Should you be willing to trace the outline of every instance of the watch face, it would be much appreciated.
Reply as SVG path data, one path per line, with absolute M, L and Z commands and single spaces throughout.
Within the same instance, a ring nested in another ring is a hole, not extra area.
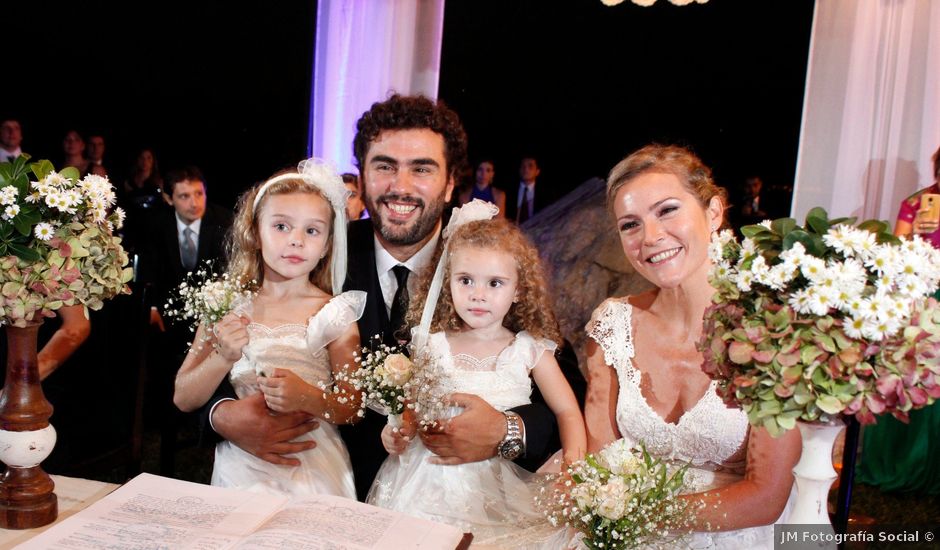
M 510 460 L 516 459 L 522 452 L 523 448 L 521 439 L 513 439 L 506 441 L 500 446 L 499 453 L 501 457 Z

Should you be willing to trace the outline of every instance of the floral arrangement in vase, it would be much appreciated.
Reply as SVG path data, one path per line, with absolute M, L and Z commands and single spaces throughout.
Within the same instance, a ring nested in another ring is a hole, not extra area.
M 101 309 L 104 300 L 130 291 L 127 285 L 133 275 L 119 237 L 112 232 L 123 224 L 124 214 L 119 208 L 109 213 L 115 202 L 115 194 L 107 178 L 91 175 L 82 178 L 76 169 L 69 167 L 57 173 L 47 159 L 27 164 L 28 157 L 23 155 L 11 163 L 0 163 L 0 300 L 0 322 L 21 328 L 50 316 L 60 307 L 80 304 L 92 310 Z
M 727 404 L 741 406 L 752 425 L 766 427 L 774 436 L 794 427 L 796 420 L 827 423 L 843 415 L 854 415 L 862 423 L 874 423 L 876 414 L 889 413 L 905 421 L 909 410 L 929 405 L 940 396 L 940 308 L 931 296 L 940 280 L 940 252 L 916 235 L 903 241 L 891 234 L 886 223 L 872 219 L 856 226 L 854 217 L 830 220 L 823 208 L 811 209 L 802 228 L 791 217 L 744 227 L 740 243 L 726 230 L 714 236 L 708 253 L 713 263 L 709 281 L 717 291 L 707 312 L 699 348 L 704 354 L 703 370 L 718 383 L 718 391 Z
M 661 460 L 653 458 L 643 447 L 631 448 L 624 439 L 612 443 L 596 454 L 587 454 L 584 459 L 570 465 L 560 473 L 548 477 L 537 498 L 537 504 L 553 526 L 567 525 L 579 531 L 582 543 L 586 548 L 611 550 L 644 547 L 679 547 L 679 539 L 691 530 L 691 521 L 694 517 L 695 506 L 691 501 L 680 499 L 679 495 L 688 487 L 685 479 L 686 467 L 676 468 Z

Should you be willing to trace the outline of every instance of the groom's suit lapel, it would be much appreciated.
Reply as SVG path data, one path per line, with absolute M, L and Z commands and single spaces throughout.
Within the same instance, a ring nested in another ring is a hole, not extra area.
M 372 337 L 377 334 L 383 335 L 383 341 L 389 330 L 389 319 L 376 270 L 375 255 L 375 243 L 373 233 L 373 227 L 369 219 L 353 221 L 349 226 L 348 273 L 344 290 L 359 290 L 367 292 L 367 299 L 364 312 L 358 323 L 361 341 L 364 346 L 368 345 Z

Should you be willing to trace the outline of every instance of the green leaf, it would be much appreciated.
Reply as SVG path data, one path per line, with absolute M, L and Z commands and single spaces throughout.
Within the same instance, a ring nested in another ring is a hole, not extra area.
M 814 246 L 812 237 L 804 229 L 794 229 L 785 236 L 783 240 L 782 247 L 784 251 L 791 249 L 796 242 L 799 242 L 808 250 Z
M 816 234 L 822 235 L 827 233 L 830 226 L 828 220 L 824 217 L 816 216 L 807 216 L 807 227 L 811 228 Z
M 854 225 L 858 219 L 855 217 L 841 217 L 829 221 L 830 227 L 835 226 L 841 224 L 850 225 Z
M 54 171 L 54 167 L 50 161 L 44 159 L 37 162 L 31 164 L 30 168 L 38 180 L 44 179 L 50 172 Z
M 14 243 L 10 243 L 9 246 L 10 250 L 18 257 L 29 262 L 35 262 L 41 260 L 41 255 L 37 251 L 22 245 Z
M 811 243 L 809 247 L 807 247 L 807 252 L 817 257 L 824 258 L 829 251 L 821 235 L 812 234 L 811 237 Z
M 81 178 L 81 174 L 77 168 L 69 166 L 65 168 L 59 172 L 62 176 L 71 180 L 76 181 Z
M 818 218 L 824 220 L 828 225 L 828 214 L 824 208 L 820 207 L 815 207 L 807 212 L 806 219 L 806 225 L 810 226 L 809 222 L 810 218 Z
M 819 395 L 816 400 L 817 407 L 828 414 L 839 414 L 844 408 L 844 404 L 836 397 L 829 395 Z
M 876 235 L 876 236 L 880 233 L 884 233 L 889 232 L 888 227 L 889 227 L 885 222 L 878 220 L 871 219 L 873 220 L 868 220 L 862 223 L 858 226 L 859 229 L 868 231 Z
M 742 234 L 746 237 L 753 238 L 763 233 L 770 233 L 770 230 L 765 227 L 761 225 L 749 225 L 741 228 L 740 230 Z
M 771 226 L 774 232 L 782 237 L 789 233 L 791 231 L 796 228 L 797 224 L 796 220 L 793 218 L 780 218 L 772 222 Z
M 32 226 L 29 221 L 23 216 L 18 215 L 13 218 L 13 224 L 15 228 L 21 235 L 25 236 L 29 236 L 31 232 Z

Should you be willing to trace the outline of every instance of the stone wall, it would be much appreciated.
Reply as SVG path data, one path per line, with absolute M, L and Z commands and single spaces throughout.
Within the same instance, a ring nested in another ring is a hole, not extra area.
M 625 258 L 614 223 L 606 208 L 605 182 L 597 177 L 585 182 L 560 200 L 539 213 L 523 225 L 523 229 L 537 246 L 549 276 L 556 315 L 560 324 L 562 333 L 573 345 L 578 355 L 582 371 L 586 368 L 584 349 L 585 340 L 584 327 L 596 307 L 607 297 L 635 294 L 650 288 L 650 284 L 633 270 Z

